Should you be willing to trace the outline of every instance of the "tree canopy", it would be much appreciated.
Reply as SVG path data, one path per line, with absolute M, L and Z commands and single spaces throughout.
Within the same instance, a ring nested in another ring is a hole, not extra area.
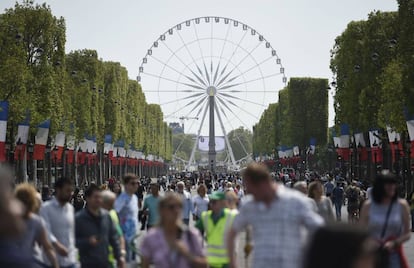
M 47 5 L 34 4 L 28 0 L 5 11 L 0 17 L 0 99 L 10 101 L 9 124 L 9 139 L 12 140 L 16 132 L 16 126 L 30 112 L 31 138 L 36 132 L 37 125 L 47 119 L 51 119 L 52 125 L 50 135 L 62 130 L 74 134 L 79 141 L 87 135 L 96 137 L 99 144 L 103 144 L 104 134 L 111 134 L 114 141 L 123 139 L 127 145 L 143 151 L 148 154 L 157 155 L 168 160 L 172 157 L 172 131 L 163 120 L 163 115 L 159 105 L 147 103 L 140 84 L 128 78 L 128 72 L 120 63 L 104 61 L 98 57 L 98 52 L 92 49 L 75 50 L 65 54 L 66 30 L 64 18 L 55 18 Z

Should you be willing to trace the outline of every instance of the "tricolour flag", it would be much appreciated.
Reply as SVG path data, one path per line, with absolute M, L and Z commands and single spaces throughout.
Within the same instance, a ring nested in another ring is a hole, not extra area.
M 393 164 L 396 160 L 396 157 L 397 151 L 398 149 L 398 153 L 402 158 L 404 155 L 404 153 L 401 138 L 400 134 L 395 131 L 395 130 L 388 126 L 387 127 L 387 132 L 391 149 L 392 157 L 392 162 Z
M 379 138 L 379 134 L 378 130 L 372 130 L 370 131 L 369 132 L 370 143 L 371 149 L 371 158 L 373 163 L 378 163 L 382 162 L 382 154 L 381 143 Z
M 49 132 L 50 126 L 50 119 L 49 119 L 42 122 L 38 125 L 38 128 L 37 133 L 35 137 L 35 142 L 33 154 L 33 159 L 36 160 L 44 160 L 45 158 L 45 152 L 48 139 Z
M 26 148 L 27 143 L 29 135 L 29 130 L 30 126 L 29 125 L 30 117 L 28 113 L 24 122 L 18 124 L 18 132 L 16 138 L 16 144 L 15 155 L 15 160 L 23 160 L 25 156 Z
M 8 116 L 9 108 L 9 103 L 6 101 L 0 101 L 0 162 L 3 162 L 7 160 L 6 149 L 7 125 Z
M 55 139 L 55 147 L 53 151 L 53 158 L 61 162 L 64 149 L 65 143 L 65 139 L 66 137 L 64 132 L 62 131 L 61 131 L 57 133 Z
M 366 146 L 365 138 L 363 133 L 358 133 L 354 134 L 354 140 L 357 147 L 359 160 L 362 161 L 366 161 L 368 158 L 368 152 Z

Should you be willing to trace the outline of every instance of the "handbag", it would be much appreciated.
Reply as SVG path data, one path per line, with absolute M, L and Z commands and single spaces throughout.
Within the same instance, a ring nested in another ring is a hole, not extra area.
M 390 259 L 389 258 L 389 251 L 383 247 L 383 243 L 378 249 L 376 253 L 376 260 L 375 267 L 378 268 L 389 268 Z M 381 238 L 379 239 L 383 240 L 384 239 L 388 224 L 389 218 L 392 208 L 394 202 L 391 202 L 388 208 L 385 221 L 382 229 Z

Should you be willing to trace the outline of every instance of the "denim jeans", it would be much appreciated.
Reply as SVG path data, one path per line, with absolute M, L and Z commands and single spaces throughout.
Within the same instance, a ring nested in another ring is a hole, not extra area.
M 342 202 L 335 202 L 334 206 L 335 205 L 336 216 L 337 220 L 340 220 L 341 218 L 341 214 L 342 204 L 343 206 Z

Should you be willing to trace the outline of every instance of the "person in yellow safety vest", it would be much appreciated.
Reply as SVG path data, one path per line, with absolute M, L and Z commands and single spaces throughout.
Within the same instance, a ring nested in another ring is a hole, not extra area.
M 211 210 L 203 212 L 200 219 L 196 222 L 196 227 L 203 233 L 207 243 L 206 247 L 207 249 L 207 260 L 210 268 L 225 268 L 229 267 L 229 259 L 226 246 L 227 236 L 236 214 L 232 212 L 226 207 L 226 197 L 224 192 L 213 192 L 209 197 Z

